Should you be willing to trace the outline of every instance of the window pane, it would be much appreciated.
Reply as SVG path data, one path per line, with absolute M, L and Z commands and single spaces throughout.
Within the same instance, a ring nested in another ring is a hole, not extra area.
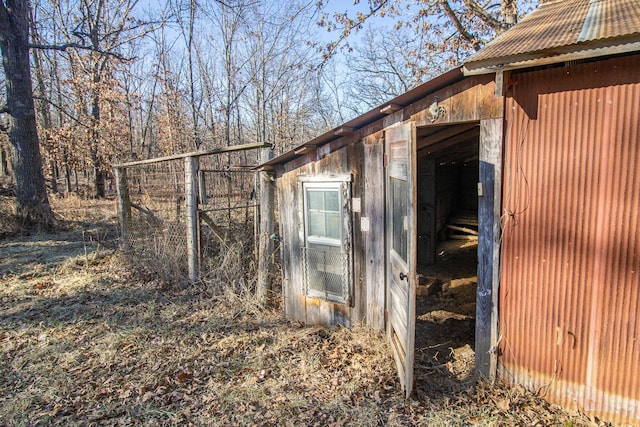
M 393 248 L 406 262 L 408 249 L 407 246 L 407 230 L 405 226 L 407 211 L 407 182 L 395 178 L 391 178 L 391 199 L 392 221 L 392 240 Z
M 323 188 L 309 188 L 306 190 L 307 228 L 307 236 L 317 238 L 323 238 L 335 240 L 337 245 L 341 238 L 341 211 L 342 207 L 340 202 L 341 196 L 338 188 Z
M 314 191 L 308 190 L 307 192 L 308 210 L 324 210 L 323 193 L 325 192 L 319 191 Z
M 308 227 L 308 235 L 312 236 L 325 237 L 325 222 L 324 213 L 320 212 L 309 212 L 308 217 L 309 222 Z
M 334 212 L 338 212 L 340 211 L 339 204 L 339 195 L 338 191 L 326 191 L 324 192 L 325 196 L 325 210 Z
M 336 239 L 340 239 L 340 213 L 326 213 L 326 237 Z

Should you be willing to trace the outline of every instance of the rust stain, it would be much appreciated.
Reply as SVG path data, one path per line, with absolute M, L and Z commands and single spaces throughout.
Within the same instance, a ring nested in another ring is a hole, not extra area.
M 512 75 L 515 84 L 507 92 L 503 192 L 504 228 L 500 307 L 501 343 L 500 370 L 503 378 L 543 390 L 550 400 L 619 422 L 640 423 L 640 195 L 640 74 L 640 55 L 599 62 Z

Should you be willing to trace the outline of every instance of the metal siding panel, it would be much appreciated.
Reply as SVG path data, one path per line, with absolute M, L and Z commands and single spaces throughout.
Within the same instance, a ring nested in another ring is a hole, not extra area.
M 620 422 L 640 422 L 640 216 L 638 211 L 640 206 L 640 96 L 639 55 L 600 62 L 512 75 L 515 85 L 507 93 L 505 159 L 503 185 L 503 252 L 500 297 L 500 374 L 504 379 L 520 383 L 539 391 L 551 400 Z
M 598 373 L 595 379 L 597 388 L 621 395 L 639 398 L 640 378 L 640 318 L 637 314 L 640 284 L 640 236 L 638 228 L 638 208 L 640 204 L 640 173 L 637 168 L 640 161 L 640 133 L 637 128 L 640 117 L 640 84 L 608 88 L 605 100 L 610 110 L 611 130 L 602 163 L 608 177 L 605 202 L 608 216 L 603 233 L 607 244 L 602 247 L 603 275 L 604 285 L 601 292 L 601 304 L 599 312 L 599 325 L 601 332 L 596 355 Z M 617 104 L 609 104 L 610 100 L 616 100 Z

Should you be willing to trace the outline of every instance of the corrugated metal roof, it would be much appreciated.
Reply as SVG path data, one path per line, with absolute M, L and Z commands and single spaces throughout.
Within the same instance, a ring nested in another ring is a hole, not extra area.
M 457 67 L 385 103 L 373 109 L 368 112 L 349 121 L 311 140 L 306 142 L 295 148 L 273 159 L 258 166 L 257 169 L 263 169 L 277 165 L 282 165 L 302 155 L 302 147 L 318 147 L 339 139 L 344 136 L 338 131 L 341 129 L 349 129 L 356 131 L 388 115 L 381 111 L 388 106 L 394 106 L 403 108 L 413 103 L 427 95 L 463 79 L 462 67 Z
M 465 63 L 465 74 L 481 74 L 503 69 L 521 68 L 525 67 L 640 50 L 640 0 L 559 0 L 543 4 L 511 29 L 496 38 Z

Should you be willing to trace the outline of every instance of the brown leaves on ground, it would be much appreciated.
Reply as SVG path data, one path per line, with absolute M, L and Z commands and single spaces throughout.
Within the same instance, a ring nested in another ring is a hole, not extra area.
M 460 391 L 438 399 L 421 392 L 407 402 L 398 388 L 394 364 L 383 336 L 364 327 L 327 329 L 286 321 L 279 310 L 256 313 L 255 305 L 229 296 L 238 294 L 238 288 L 220 284 L 168 288 L 158 281 L 136 279 L 124 267 L 123 255 L 106 252 L 93 257 L 100 246 L 93 245 L 88 253 L 71 251 L 69 259 L 37 268 L 33 274 L 8 268 L 0 271 L 0 425 L 236 425 L 335 426 L 423 425 L 428 426 L 576 425 L 585 419 L 571 416 L 518 388 L 510 389 L 470 383 Z M 29 252 L 15 249 L 26 242 L 0 240 L 0 257 L 17 258 L 5 264 L 14 269 Z M 430 378 L 417 378 L 421 391 L 429 387 Z M 242 290 L 243 300 L 252 296 Z

